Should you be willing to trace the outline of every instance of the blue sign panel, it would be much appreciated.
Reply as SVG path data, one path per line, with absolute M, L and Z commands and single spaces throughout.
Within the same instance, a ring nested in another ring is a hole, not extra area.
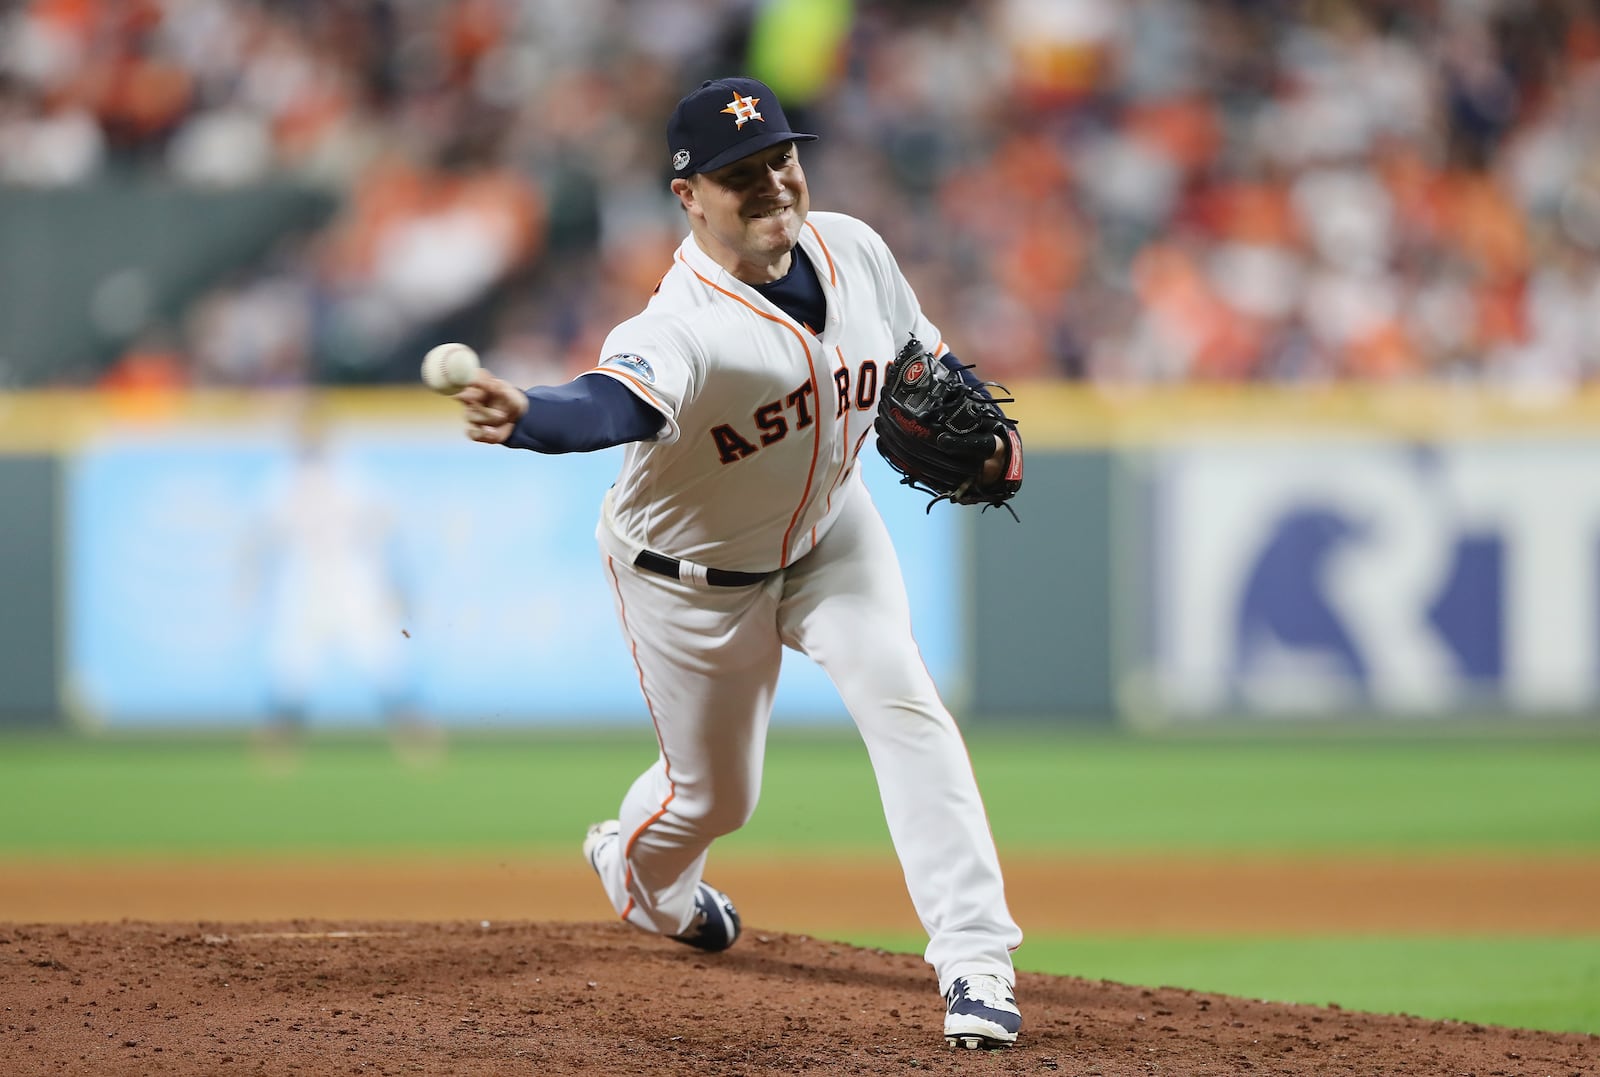
M 76 459 L 69 479 L 67 672 L 78 711 L 108 727 L 249 725 L 277 716 L 315 724 L 374 725 L 408 715 L 455 727 L 642 721 L 645 715 L 594 537 L 601 497 L 619 470 L 620 450 L 553 458 L 472 444 L 455 433 L 350 425 L 303 446 L 286 437 L 190 434 L 90 446 Z M 899 488 L 875 452 L 862 459 L 909 578 L 941 578 L 957 558 L 956 512 L 923 514 L 924 499 Z M 913 617 L 922 651 L 941 690 L 951 692 L 960 673 L 956 610 L 943 589 L 912 589 Z M 846 717 L 829 681 L 812 662 L 788 652 L 774 712 L 779 721 L 839 721 Z

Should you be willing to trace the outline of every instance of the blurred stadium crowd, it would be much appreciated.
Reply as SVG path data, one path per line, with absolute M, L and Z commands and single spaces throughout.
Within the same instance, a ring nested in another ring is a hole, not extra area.
M 952 346 L 990 379 L 1071 378 L 1106 384 L 1245 380 L 1448 379 L 1561 390 L 1600 371 L 1600 6 L 1590 0 L 883 0 L 36 0 L 12 5 L 0 24 L 0 181 L 42 187 L 133 175 L 215 187 L 291 178 L 339 191 L 341 207 L 323 229 L 285 238 L 268 260 L 218 284 L 123 357 L 105 377 L 244 386 L 361 379 L 410 334 L 466 309 L 475 311 L 490 364 L 525 382 L 561 380 L 591 365 L 607 329 L 640 307 L 686 228 L 669 192 L 663 123 L 676 98 L 706 76 L 746 72 L 774 86 L 797 127 L 824 136 L 803 154 L 815 207 L 856 213 L 884 233 Z

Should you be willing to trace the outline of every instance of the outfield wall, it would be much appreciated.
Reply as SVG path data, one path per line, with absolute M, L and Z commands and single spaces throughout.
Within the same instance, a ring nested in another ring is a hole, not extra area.
M 0 589 L 0 726 L 37 726 L 52 723 L 59 714 L 60 655 L 59 474 L 56 457 L 40 452 L 0 455 Z
M 1354 714 L 1415 717 L 1589 715 L 1600 701 L 1600 514 L 1600 407 L 1587 395 L 1557 403 L 1441 393 L 1152 393 L 1121 397 L 1052 385 L 1020 390 L 1017 410 L 1030 450 L 1019 515 L 925 507 L 869 453 L 866 474 L 897 540 L 923 654 L 947 699 L 972 720 L 1188 723 L 1248 715 L 1272 720 Z M 44 393 L 0 399 L 0 494 L 8 508 L 0 537 L 0 724 L 65 719 L 86 728 L 250 726 L 289 712 L 314 725 L 376 725 L 403 711 L 461 728 L 638 721 L 637 691 L 591 537 L 599 498 L 618 468 L 616 450 L 556 461 L 466 443 L 447 403 L 414 390 L 315 395 L 89 396 Z M 798 656 L 788 662 L 777 705 L 779 723 L 847 722 L 824 676 Z
M 313 725 L 362 727 L 412 715 L 451 728 L 485 729 L 547 724 L 636 724 L 642 715 L 636 679 L 593 537 L 602 495 L 617 473 L 620 449 L 555 460 L 472 443 L 462 437 L 454 405 L 420 391 L 335 393 L 312 400 L 268 394 L 184 399 L 44 396 L 12 401 L 0 443 L 19 492 L 7 502 L 23 510 L 7 527 L 0 594 L 19 597 L 6 614 L 7 631 L 29 643 L 0 688 L 8 723 L 51 714 L 88 729 L 254 727 L 278 716 Z M 956 515 L 924 516 L 925 499 L 894 484 L 876 454 L 864 460 L 908 575 L 939 578 L 960 560 Z M 923 656 L 944 694 L 956 701 L 968 694 L 957 589 L 919 588 L 911 596 Z M 775 717 L 790 724 L 848 721 L 821 669 L 797 657 L 784 665 Z M 59 512 L 41 498 L 36 460 L 50 462 Z

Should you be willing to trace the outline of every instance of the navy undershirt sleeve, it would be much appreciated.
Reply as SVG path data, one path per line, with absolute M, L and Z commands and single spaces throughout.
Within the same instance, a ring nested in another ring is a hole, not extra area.
M 561 386 L 542 386 L 527 390 L 528 410 L 504 444 L 510 447 L 554 454 L 592 451 L 625 443 L 652 439 L 664 424 L 661 413 L 615 379 L 602 374 L 585 374 Z
M 939 358 L 950 369 L 956 372 L 966 384 L 976 389 L 989 399 L 993 399 L 992 395 L 980 379 L 973 373 L 972 369 L 964 367 L 952 352 L 947 352 Z

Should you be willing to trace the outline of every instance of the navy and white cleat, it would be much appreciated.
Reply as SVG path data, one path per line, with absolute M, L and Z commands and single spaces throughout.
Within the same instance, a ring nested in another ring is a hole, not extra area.
M 718 952 L 731 947 L 741 934 L 742 924 L 736 909 L 727 895 L 703 881 L 697 885 L 694 917 L 683 932 L 668 937 L 689 946 L 708 952 Z M 620 827 L 618 820 L 607 820 L 589 826 L 583 845 L 584 856 L 596 873 L 600 871 L 598 858 L 609 843 L 619 839 Z
M 948 1047 L 972 1049 L 1006 1047 L 1014 1045 L 1021 1025 L 1021 1015 L 1014 998 L 1013 988 L 997 975 L 977 974 L 956 978 L 946 995 L 947 1005 L 944 1033 Z
M 697 885 L 695 913 L 688 928 L 681 933 L 670 937 L 689 946 L 708 952 L 719 952 L 732 946 L 741 933 L 741 920 L 730 898 L 725 894 L 703 881 Z

